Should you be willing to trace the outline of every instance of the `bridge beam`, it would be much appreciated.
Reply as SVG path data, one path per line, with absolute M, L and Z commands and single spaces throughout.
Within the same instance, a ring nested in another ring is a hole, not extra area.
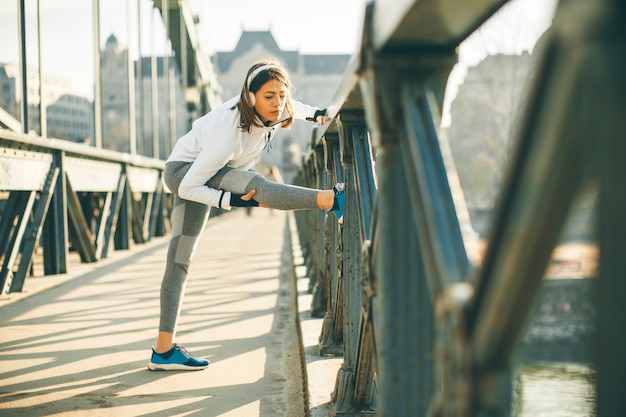
M 158 9 L 164 17 L 167 32 L 175 54 L 175 58 L 181 70 L 185 98 L 188 108 L 198 117 L 221 104 L 221 88 L 218 83 L 216 74 L 210 59 L 202 49 L 196 27 L 198 20 L 187 0 L 155 0 L 154 7 Z

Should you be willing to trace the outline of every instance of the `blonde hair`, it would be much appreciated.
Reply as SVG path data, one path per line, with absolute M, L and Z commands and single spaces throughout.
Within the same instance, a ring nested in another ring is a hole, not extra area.
M 251 98 L 267 81 L 274 80 L 281 82 L 289 91 L 291 87 L 291 83 L 289 75 L 286 69 L 279 61 L 272 59 L 267 59 L 256 62 L 248 71 L 242 89 L 238 106 L 240 113 L 240 129 L 244 132 L 250 133 L 252 126 L 263 127 L 262 123 L 258 117 Z M 288 119 L 281 123 L 281 127 L 286 128 L 292 125 L 294 118 L 294 114 L 293 107 L 290 100 L 287 100 L 286 107 L 289 117 Z M 251 79 L 251 76 L 256 70 L 257 72 Z M 262 69 L 260 67 L 267 67 Z

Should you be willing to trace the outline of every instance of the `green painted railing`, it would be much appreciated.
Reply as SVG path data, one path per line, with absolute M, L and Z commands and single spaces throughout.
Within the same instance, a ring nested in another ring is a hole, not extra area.
M 297 213 L 298 230 L 313 294 L 312 315 L 325 318 L 318 349 L 321 355 L 344 355 L 332 397 L 332 415 L 429 416 L 511 416 L 511 370 L 514 353 L 538 296 L 541 282 L 575 196 L 590 179 L 600 183 L 597 232 L 601 255 L 595 309 L 594 366 L 597 370 L 597 416 L 626 416 L 625 334 L 620 323 L 626 315 L 625 291 L 626 205 L 626 144 L 622 120 L 626 112 L 625 3 L 618 1 L 561 1 L 540 59 L 540 66 L 527 103 L 505 186 L 501 192 L 483 260 L 477 262 L 475 241 L 461 232 L 470 229 L 455 187 L 458 182 L 447 144 L 438 127 L 446 79 L 456 61 L 455 47 L 501 6 L 505 1 L 396 0 L 371 2 L 367 7 L 360 53 L 355 55 L 330 109 L 333 122 L 319 129 L 295 181 L 300 184 L 327 189 L 336 181 L 346 182 L 346 209 L 343 222 L 317 213 Z

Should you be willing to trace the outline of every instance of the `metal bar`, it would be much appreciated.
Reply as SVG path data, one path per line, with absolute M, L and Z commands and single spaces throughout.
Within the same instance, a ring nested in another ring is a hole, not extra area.
M 309 278 L 308 292 L 313 294 L 316 281 L 316 275 L 314 271 L 314 265 L 315 261 L 313 252 L 314 246 L 312 237 L 317 234 L 313 234 L 313 224 L 312 217 L 315 211 L 295 211 L 295 215 L 298 226 L 298 230 L 301 241 L 304 262 L 307 268 L 307 274 Z M 294 184 L 307 187 L 313 185 L 312 164 L 312 158 L 309 158 L 304 164 L 302 168 L 296 175 L 294 179 Z
M 64 156 L 62 151 L 54 153 L 54 165 L 60 168 L 59 175 L 56 182 L 55 187 L 44 225 L 43 233 L 44 249 L 44 275 L 67 273 L 68 267 L 68 237 L 69 235 L 68 226 L 66 190 L 66 175 L 63 169 Z
M 174 115 L 171 104 L 172 97 L 170 93 L 171 89 L 170 88 L 172 82 L 170 74 L 170 66 L 171 44 L 167 38 L 163 45 L 163 50 L 164 52 L 162 58 L 164 87 L 163 85 L 164 109 L 165 122 L 164 139 L 165 139 L 163 143 L 164 147 L 163 151 L 166 156 L 169 153 L 168 140 L 172 140 L 176 136 L 172 134 L 172 128 L 174 121 Z M 170 34 L 170 0 L 161 0 L 162 5 L 161 12 L 166 34 Z
M 158 193 L 158 198 L 156 201 L 156 215 L 153 220 L 153 224 L 152 229 L 153 236 L 163 236 L 171 232 L 171 225 L 169 221 L 170 217 L 170 205 L 171 199 L 163 189 L 163 187 L 160 187 L 160 191 Z
M 374 383 L 376 368 L 374 337 L 373 314 L 371 299 L 368 299 L 364 308 L 364 313 L 359 332 L 359 341 L 358 352 L 356 360 L 355 380 L 354 384 L 355 386 L 353 403 L 360 406 L 371 406 L 373 397 Z
M 72 245 L 78 252 L 82 262 L 88 263 L 97 261 L 96 250 L 93 237 L 89 228 L 78 197 L 73 190 L 71 185 L 71 181 L 66 176 L 67 204 L 68 216 L 70 229 L 73 233 Z
M 338 128 L 339 141 L 334 141 L 333 146 L 328 148 L 328 164 L 332 166 L 330 172 L 336 173 L 331 183 L 342 182 L 346 184 L 343 224 L 336 226 L 332 223 L 331 228 L 335 231 L 340 227 L 340 236 L 335 246 L 340 255 L 338 260 L 335 256 L 334 270 L 337 271 L 338 279 L 336 284 L 338 288 L 335 333 L 336 331 L 336 339 L 343 341 L 343 349 L 344 361 L 342 367 L 344 378 L 351 378 L 354 366 L 355 352 L 354 342 L 358 317 L 354 318 L 352 299 L 354 295 L 354 281 L 359 279 L 355 276 L 354 263 L 358 261 L 356 251 L 360 246 L 357 237 L 355 226 L 357 219 L 350 214 L 354 204 L 355 195 L 354 178 L 352 171 L 353 163 L 353 158 L 349 151 L 345 149 L 344 141 L 345 129 Z M 351 394 L 354 390 L 352 385 L 347 393 L 342 393 L 344 404 L 336 403 L 336 410 L 346 411 L 352 403 Z
M 16 191 L 11 191 L 8 198 L 2 209 L 2 215 L 0 225 L 0 253 L 3 254 L 7 253 L 9 247 L 10 247 L 12 236 L 16 223 L 15 219 L 20 215 L 23 208 L 21 206 L 23 205 L 22 200 L 23 193 Z
M 111 237 L 115 235 L 121 206 L 122 206 L 123 195 L 126 183 L 126 174 L 122 171 L 118 184 L 117 191 L 113 193 L 113 197 L 110 208 L 110 213 L 107 218 L 105 237 L 102 243 L 100 253 L 100 258 L 106 258 L 108 253 Z
M 14 276 L 10 287 L 9 292 L 21 292 L 24 284 L 25 278 L 32 261 L 32 256 L 40 236 L 43 225 L 59 174 L 60 168 L 53 165 L 39 194 L 39 198 L 36 203 L 32 217 L 28 222 L 28 226 L 23 239 L 20 243 L 21 249 L 21 254 L 18 269 Z
M 472 335 L 474 366 L 479 369 L 506 367 L 529 314 L 551 255 L 574 197 L 589 174 L 589 165 L 584 162 L 591 156 L 592 148 L 585 145 L 589 127 L 581 126 L 579 114 L 584 111 L 582 98 L 577 94 L 585 80 L 581 76 L 581 55 L 568 56 L 559 54 L 553 50 L 536 85 L 528 106 L 529 111 L 523 124 L 524 128 L 519 139 L 519 146 L 514 156 L 505 191 L 501 197 L 487 251 L 477 282 L 477 291 L 471 331 Z
M 355 157 L 356 185 L 357 196 L 361 199 L 358 206 L 360 210 L 359 215 L 361 223 L 361 232 L 366 240 L 371 239 L 371 233 L 374 202 L 376 191 L 375 177 L 372 162 L 373 161 L 368 131 L 364 125 L 353 127 L 351 131 L 352 137 L 353 150 Z
M 626 350 L 626 335 L 623 330 L 623 319 L 626 315 L 626 305 L 623 298 L 626 293 L 626 281 L 623 276 L 626 269 L 626 258 L 623 253 L 626 246 L 626 197 L 624 191 L 626 187 L 626 143 L 621 133 L 622 120 L 621 111 L 616 111 L 609 122 L 603 127 L 599 139 L 602 145 L 602 154 L 600 167 L 601 185 L 599 214 L 600 272 L 597 285 L 596 308 L 597 313 L 596 322 L 598 336 L 595 341 L 595 359 L 598 373 L 597 388 L 597 417 L 605 417 L 626 415 L 626 400 L 622 388 L 626 386 L 626 362 L 624 354 Z M 623 76 L 625 68 L 624 57 L 620 57 L 610 71 L 614 74 L 609 85 L 614 94 L 613 101 L 622 111 L 626 109 L 624 99 L 626 92 Z
M 131 248 L 132 244 L 132 218 L 130 214 L 132 211 L 132 207 L 130 201 L 131 197 L 130 192 L 130 188 L 128 179 L 128 175 L 125 168 L 126 179 L 121 197 L 119 213 L 119 218 L 117 222 L 117 228 L 114 236 L 115 246 L 116 249 L 122 249 L 126 250 Z
M 151 225 L 152 213 L 154 206 L 155 192 L 149 192 L 144 194 L 146 200 L 142 200 L 144 204 L 143 205 L 142 228 L 142 235 L 144 241 L 149 241 L 151 234 Z
M 356 385 L 356 370 L 358 366 L 359 351 L 363 344 L 361 327 L 364 322 L 363 313 L 363 261 L 362 257 L 363 237 L 360 230 L 359 209 L 359 200 L 356 189 L 355 166 L 351 141 L 352 137 L 349 133 L 351 129 L 339 129 L 345 134 L 347 139 L 343 141 L 341 160 L 344 174 L 342 181 L 346 183 L 344 216 L 341 236 L 342 240 L 341 246 L 342 302 L 343 308 L 342 321 L 344 352 L 344 360 L 338 376 L 332 403 L 335 415 L 363 415 L 372 411 L 367 404 L 355 402 L 356 398 L 368 397 L 362 390 L 369 384 Z M 372 359 L 361 355 L 361 360 L 366 360 Z
M 429 408 L 433 391 L 431 352 L 433 340 L 433 315 L 420 244 L 413 215 L 413 209 L 407 198 L 413 185 L 407 182 L 409 178 L 401 161 L 405 150 L 397 144 L 391 142 L 378 149 L 377 168 L 379 175 L 379 188 L 377 194 L 377 213 L 376 246 L 373 263 L 376 280 L 376 296 L 374 300 L 375 315 L 374 319 L 378 372 L 378 380 L 380 384 L 380 408 L 385 416 L 426 416 Z
M 156 185 L 156 189 L 153 194 L 152 203 L 150 207 L 150 217 L 148 221 L 149 227 L 148 236 L 148 240 L 157 235 L 157 230 L 162 226 L 158 224 L 159 219 L 163 219 L 161 210 L 163 203 L 163 182 L 160 174 Z
M 598 217 L 598 238 L 600 249 L 600 265 L 596 288 L 595 306 L 596 314 L 595 322 L 597 334 L 593 341 L 594 361 L 597 371 L 596 393 L 597 397 L 596 413 L 598 417 L 626 416 L 626 397 L 623 389 L 626 385 L 626 335 L 624 331 L 623 321 L 626 316 L 626 304 L 623 299 L 626 292 L 626 257 L 623 252 L 626 247 L 626 167 L 626 142 L 624 138 L 624 115 L 626 111 L 626 59 L 622 51 L 626 45 L 626 10 L 622 1 L 605 2 L 606 12 L 600 15 L 604 18 L 592 28 L 603 27 L 604 38 L 593 37 L 595 47 L 589 58 L 587 69 L 586 102 L 586 111 L 590 111 L 590 107 L 598 106 L 592 118 L 587 119 L 588 127 L 595 135 L 586 137 L 586 144 L 597 148 L 596 171 L 600 179 L 600 188 Z M 589 113 L 581 113 L 581 117 Z
M 18 0 L 18 31 L 19 61 L 21 80 L 21 117 L 22 133 L 28 134 L 29 130 L 28 99 L 28 70 L 26 46 L 26 20 L 25 16 L 26 12 L 25 7 L 25 0 Z
M 129 137 L 129 152 L 132 156 L 137 153 L 137 140 L 136 117 L 135 110 L 136 106 L 135 93 L 135 73 L 134 62 L 132 56 L 131 49 L 132 23 L 131 15 L 132 15 L 132 0 L 127 0 L 127 28 L 129 43 L 128 41 L 127 54 L 127 66 L 128 88 L 128 95 Z M 141 59 L 140 55 L 138 60 Z
M 352 407 L 352 398 L 354 390 L 353 377 L 354 363 L 351 343 L 353 339 L 350 307 L 351 289 L 351 279 L 349 275 L 350 262 L 352 262 L 354 245 L 351 245 L 348 237 L 351 227 L 345 216 L 347 210 L 350 210 L 347 197 L 343 225 L 338 225 L 332 214 L 327 215 L 326 226 L 329 230 L 330 237 L 329 241 L 328 278 L 331 285 L 330 303 L 334 317 L 334 332 L 333 339 L 343 355 L 343 362 L 337 376 L 334 390 L 331 399 L 334 415 L 348 415 Z M 343 172 L 343 165 L 339 147 L 341 140 L 337 140 L 337 134 L 327 134 L 324 140 L 327 184 L 350 181 Z
M 308 265 L 309 285 L 309 292 L 315 296 L 315 286 L 317 282 L 317 249 L 318 225 L 317 220 L 319 216 L 316 212 L 307 211 L 305 218 L 306 230 L 311 231 L 307 234 L 308 238 L 304 241 L 308 242 L 305 247 L 308 260 L 307 267 Z M 303 186 L 317 187 L 316 174 L 314 158 L 310 158 L 306 168 Z
M 319 276 L 324 282 L 324 291 L 327 304 L 319 344 L 319 354 L 324 355 L 341 355 L 344 351 L 342 333 L 343 323 L 342 316 L 344 287 L 343 289 L 342 284 L 344 277 L 338 264 L 337 253 L 341 248 L 339 241 L 337 226 L 332 220 L 332 215 L 324 215 L 325 219 L 322 222 L 324 233 L 323 274 Z M 325 139 L 323 149 L 325 172 L 325 177 L 333 181 L 337 174 L 338 152 L 337 148 L 338 142 L 336 135 L 328 135 Z M 319 188 L 328 188 L 327 184 L 323 184 Z
M 157 58 L 155 53 L 156 45 L 156 32 L 155 28 L 156 14 L 153 9 L 151 21 L 151 40 L 152 44 L 151 57 L 151 102 L 152 138 L 152 158 L 160 158 L 159 141 L 159 122 L 160 118 L 159 109 L 158 69 Z
M 92 0 L 93 16 L 93 36 L 94 58 L 94 141 L 93 145 L 97 148 L 101 149 L 103 144 L 102 99 L 102 88 L 101 65 L 100 34 L 100 0 Z
M 372 39 L 371 41 L 377 52 L 386 48 L 398 48 L 408 44 L 429 45 L 457 45 L 473 31 L 479 27 L 485 20 L 507 2 L 507 0 L 485 0 L 475 1 L 453 0 L 398 0 L 394 1 L 375 1 Z
M 324 317 L 328 306 L 328 288 L 324 271 L 326 271 L 325 257 L 324 220 L 325 214 L 321 211 L 316 211 L 311 214 L 311 218 L 315 241 L 312 252 L 315 283 L 313 290 L 313 295 L 311 309 L 311 315 L 314 317 Z M 318 146 L 313 150 L 314 159 L 312 184 L 310 184 L 313 188 L 322 189 L 326 187 L 326 175 L 324 159 L 324 151 L 323 146 Z
M 403 152 L 409 183 L 416 184 L 408 190 L 411 197 L 415 222 L 419 225 L 418 232 L 431 288 L 431 296 L 433 300 L 448 285 L 464 282 L 470 269 L 470 265 L 466 254 L 455 208 L 447 178 L 447 173 L 439 145 L 437 134 L 428 100 L 428 91 L 422 90 L 411 94 L 409 87 L 404 87 L 403 106 L 405 113 L 406 135 L 402 135 L 406 152 Z
M 189 29 L 186 26 L 183 10 L 183 1 L 178 0 L 178 20 L 179 32 L 178 30 L 179 41 L 178 54 L 176 54 L 178 59 L 181 75 L 181 85 L 184 97 L 187 95 L 189 86 L 190 74 L 189 63 L 188 59 L 189 53 L 188 38 L 187 33 Z
M 100 218 L 98 219 L 98 223 L 95 242 L 96 251 L 96 255 L 98 259 L 102 259 L 105 255 L 103 252 L 107 236 L 107 226 L 111 212 L 111 205 L 113 197 L 113 192 L 108 191 L 110 192 L 106 192 L 105 199 L 104 203 L 100 209 Z
M 143 60 L 141 34 L 142 34 L 142 17 L 141 4 L 142 0 L 136 0 L 137 10 L 136 8 L 137 16 L 137 46 L 138 58 L 136 63 L 137 85 L 137 107 L 140 122 L 136 124 L 136 147 L 142 155 L 146 155 L 145 148 L 145 137 L 144 133 L 145 129 L 144 122 L 144 98 L 145 100 L 143 77 Z
M 355 261 L 352 271 L 355 276 L 352 283 L 354 295 L 349 306 L 357 320 L 354 324 L 354 391 L 352 402 L 361 410 L 373 411 L 371 407 L 373 394 L 374 378 L 376 368 L 373 333 L 372 310 L 372 292 L 370 270 L 368 266 L 370 262 L 369 243 L 371 237 L 372 207 L 374 203 L 375 187 L 374 175 L 369 145 L 369 136 L 362 122 L 362 112 L 355 121 L 346 122 L 347 117 L 341 116 L 341 124 L 345 126 L 344 153 L 344 167 L 346 171 L 346 183 L 353 185 L 347 189 L 346 218 L 348 222 L 353 218 L 355 238 L 349 234 L 348 240 L 355 241 Z M 353 180 L 348 180 L 349 175 Z
M 46 95 L 44 79 L 43 50 L 42 44 L 43 46 L 42 23 L 41 11 L 42 7 L 42 0 L 37 0 L 37 21 L 38 43 L 38 52 L 39 74 L 39 108 L 40 135 L 43 139 L 47 137 L 47 110 Z
M 135 199 L 134 194 L 130 182 L 127 182 L 127 191 L 128 189 L 127 197 L 129 200 L 129 207 L 130 211 L 132 236 L 135 243 L 145 243 L 143 228 L 143 223 L 142 208 L 140 202 Z
M 20 214 L 15 234 L 13 237 L 8 254 L 5 251 L 5 257 L 3 267 L 2 276 L 3 280 L 0 294 L 5 294 L 9 293 L 12 286 L 12 282 L 14 277 L 14 267 L 24 236 L 35 201 L 37 192 L 35 191 L 25 192 L 27 196 L 21 215 Z
M 2 213 L 2 219 L 0 233 L 0 244 L 2 248 L 3 262 L 2 269 L 0 272 L 0 294 L 4 294 L 5 285 L 7 281 L 12 279 L 12 270 L 8 266 L 10 258 L 10 254 L 13 249 L 16 240 L 17 230 L 20 224 L 27 201 L 27 195 L 22 191 L 13 191 L 10 194 Z M 8 292 L 10 284 L 6 286 Z
M 106 149 L 97 149 L 93 147 L 86 147 L 82 144 L 64 140 L 55 140 L 45 139 L 31 135 L 27 135 L 15 133 L 8 130 L 0 129 L 0 140 L 9 142 L 12 148 L 18 148 L 35 150 L 42 153 L 51 153 L 62 151 L 69 156 L 77 156 L 81 158 L 110 162 L 122 163 L 149 168 L 163 169 L 165 161 L 148 157 L 118 152 Z

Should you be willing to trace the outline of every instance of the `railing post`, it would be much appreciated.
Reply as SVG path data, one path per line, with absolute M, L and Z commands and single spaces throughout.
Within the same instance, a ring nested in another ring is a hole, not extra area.
M 53 164 L 60 169 L 59 175 L 56 181 L 55 188 L 43 228 L 44 251 L 43 255 L 44 261 L 44 275 L 67 273 L 67 260 L 69 252 L 68 243 L 67 193 L 66 186 L 66 176 L 63 165 L 64 152 L 59 151 L 54 153 L 53 158 Z
M 319 355 L 344 355 L 343 338 L 343 320 L 342 311 L 345 306 L 342 300 L 342 283 L 345 279 L 345 270 L 342 264 L 342 257 L 344 251 L 341 238 L 342 234 L 341 227 L 332 214 L 327 214 L 324 224 L 324 272 L 323 276 L 327 306 L 319 342 Z M 342 169 L 339 160 L 338 138 L 336 134 L 327 134 L 324 138 L 325 184 L 321 187 L 327 189 L 334 183 L 343 181 Z
M 597 92 L 593 101 L 586 101 L 577 117 L 587 121 L 584 131 L 594 133 L 585 136 L 586 150 L 597 148 L 596 169 L 601 182 L 598 209 L 598 237 L 600 248 L 600 266 L 595 299 L 597 336 L 594 341 L 595 363 L 597 370 L 596 388 L 597 396 L 596 416 L 601 417 L 626 415 L 626 397 L 623 389 L 626 385 L 626 337 L 621 320 L 626 316 L 626 305 L 624 298 L 626 287 L 624 276 L 626 269 L 626 258 L 623 253 L 626 246 L 626 165 L 626 143 L 624 139 L 623 118 L 626 111 L 626 82 L 624 75 L 626 68 L 626 59 L 621 52 L 626 44 L 626 28 L 624 24 L 626 9 L 623 2 L 612 2 L 612 10 L 608 13 L 596 15 L 605 17 L 601 22 L 594 21 L 588 30 L 593 41 L 597 42 L 594 55 L 589 54 L 589 64 L 586 70 L 589 83 L 584 90 Z M 604 27 L 604 38 L 598 38 L 596 27 Z M 592 105 L 600 105 L 597 111 L 590 114 Z
M 316 210 L 311 213 L 312 227 L 313 238 L 315 242 L 312 252 L 313 267 L 311 272 L 315 275 L 311 277 L 315 283 L 312 289 L 311 317 L 324 317 L 327 309 L 328 299 L 328 291 L 326 280 L 324 273 L 326 269 L 325 258 L 324 220 L 326 215 L 322 210 Z M 322 189 L 326 187 L 325 155 L 324 150 L 322 145 L 318 145 L 313 148 L 314 166 L 314 183 L 310 185 L 315 188 Z
M 341 268 L 342 274 L 338 289 L 336 304 L 341 307 L 337 309 L 338 320 L 342 323 L 341 329 L 344 346 L 343 350 L 344 360 L 337 376 L 335 388 L 331 400 L 335 416 L 375 415 L 368 401 L 362 401 L 363 398 L 371 399 L 371 395 L 357 392 L 357 368 L 359 364 L 359 359 L 368 363 L 364 366 L 373 368 L 373 357 L 359 357 L 360 348 L 364 342 L 361 338 L 362 334 L 361 330 L 363 322 L 363 295 L 364 285 L 363 250 L 364 238 L 361 228 L 361 217 L 362 211 L 359 206 L 360 200 L 353 144 L 354 137 L 352 133 L 355 125 L 355 120 L 343 123 L 340 116 L 338 123 L 341 162 L 346 186 L 345 206 L 341 240 Z M 366 383 L 370 390 L 373 385 Z
M 375 274 L 377 278 L 376 312 L 375 321 L 381 404 L 386 417 L 405 415 L 425 416 L 429 406 L 432 389 L 431 374 L 432 310 L 412 212 L 412 208 L 408 200 L 408 185 L 402 164 L 402 148 L 396 144 L 389 144 L 380 149 L 377 161 L 379 169 L 378 213 L 379 221 L 377 250 L 374 254 Z
M 312 228 L 312 222 L 311 218 L 313 211 L 295 211 L 295 217 L 298 224 L 298 232 L 302 248 L 303 260 L 307 270 L 307 276 L 309 277 L 308 292 L 312 294 L 315 285 L 314 262 L 314 245 L 311 232 Z M 308 159 L 294 179 L 294 184 L 305 186 L 309 186 L 312 182 L 312 161 Z
M 426 416 L 430 406 L 433 389 L 431 357 L 433 341 L 433 311 L 415 217 L 413 212 L 417 209 L 410 199 L 411 189 L 418 185 L 408 183 L 407 169 L 400 134 L 403 118 L 403 112 L 397 99 L 402 72 L 397 61 L 394 67 L 379 66 L 373 69 L 361 83 L 364 94 L 364 103 L 374 145 L 377 149 L 376 168 L 378 175 L 376 241 L 373 253 L 373 266 L 376 279 L 376 295 L 374 301 L 374 320 L 380 394 L 381 415 L 386 417 L 403 416 Z M 378 100 L 383 94 L 388 100 Z
M 376 281 L 371 268 L 373 205 L 376 193 L 376 180 L 374 175 L 373 164 L 374 160 L 371 152 L 370 137 L 364 122 L 362 113 L 358 112 L 348 124 L 346 116 L 342 117 L 347 127 L 346 131 L 348 140 L 344 142 L 344 148 L 348 146 L 353 156 L 355 207 L 358 211 L 356 217 L 359 222 L 357 229 L 360 237 L 358 249 L 361 263 L 357 265 L 360 279 L 356 283 L 360 293 L 361 305 L 353 308 L 360 319 L 357 330 L 355 370 L 353 403 L 367 410 L 375 409 L 376 397 L 375 375 L 376 369 L 373 316 L 374 312 L 372 305 L 375 294 Z
M 130 249 L 132 245 L 132 215 L 131 217 L 132 208 L 130 201 L 132 198 L 129 191 L 127 166 L 124 164 L 122 174 L 124 174 L 125 180 L 120 188 L 122 194 L 117 197 L 120 199 L 120 206 L 114 236 L 114 248 L 117 250 L 123 250 Z
M 599 202 L 599 224 L 601 273 L 598 279 L 596 302 L 597 315 L 596 324 L 599 336 L 595 342 L 596 360 L 598 372 L 597 392 L 598 398 L 597 412 L 599 417 L 625 415 L 626 411 L 626 400 L 620 387 L 626 386 L 626 379 L 624 354 L 626 347 L 626 336 L 623 331 L 617 330 L 620 326 L 618 317 L 626 317 L 626 304 L 623 299 L 626 289 L 626 281 L 623 274 L 626 269 L 626 261 L 623 250 L 626 246 L 626 197 L 624 191 L 626 184 L 626 143 L 619 133 L 618 126 L 622 123 L 620 113 L 614 113 L 615 117 L 611 124 L 607 123 L 602 134 L 602 149 L 600 173 L 602 183 Z M 620 83 L 622 103 L 626 89 L 623 77 L 619 76 L 614 78 Z M 623 57 L 620 66 L 614 66 L 615 74 L 620 74 L 619 69 L 623 70 L 625 66 Z

